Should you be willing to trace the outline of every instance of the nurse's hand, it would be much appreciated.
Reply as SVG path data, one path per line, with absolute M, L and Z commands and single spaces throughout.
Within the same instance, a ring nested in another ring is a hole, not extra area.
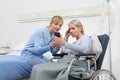
M 65 45 L 65 42 L 63 38 L 62 37 L 62 36 L 58 37 L 55 37 L 55 40 L 56 46 L 60 48 Z

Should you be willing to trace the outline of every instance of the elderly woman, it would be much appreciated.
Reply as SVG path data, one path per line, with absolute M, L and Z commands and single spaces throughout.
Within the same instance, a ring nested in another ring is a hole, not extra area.
M 84 32 L 83 27 L 80 21 L 76 20 L 73 20 L 69 22 L 68 26 L 68 30 L 67 30 L 65 35 L 65 39 L 62 38 L 62 36 L 58 37 L 56 37 L 55 36 L 54 41 L 58 47 L 59 48 L 61 48 L 61 53 L 67 53 L 69 54 L 65 56 L 61 59 L 56 62 L 49 63 L 43 64 L 38 64 L 33 67 L 31 75 L 30 80 L 68 80 L 68 74 L 71 74 L 73 77 L 74 75 L 73 73 L 69 73 L 67 70 L 70 62 L 74 57 L 77 54 L 83 53 L 85 54 L 89 54 L 91 51 L 92 46 L 91 48 L 92 43 L 91 45 L 92 42 L 90 38 L 88 37 L 90 36 L 85 35 Z M 71 68 L 72 71 L 73 69 L 74 71 L 75 66 L 79 66 L 81 68 L 80 71 L 83 71 L 82 67 L 83 68 L 87 68 L 87 64 L 86 61 L 75 61 L 73 64 L 73 66 Z M 73 44 L 69 43 L 68 44 L 68 39 L 70 35 L 75 38 L 76 38 L 76 40 Z M 79 70 L 77 69 L 75 69 L 75 70 Z

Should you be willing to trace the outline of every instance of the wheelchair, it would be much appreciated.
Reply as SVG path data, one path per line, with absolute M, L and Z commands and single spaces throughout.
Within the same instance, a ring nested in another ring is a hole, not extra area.
M 79 75 L 80 78 L 71 77 L 73 76 L 69 75 L 68 78 L 70 80 L 117 80 L 111 71 L 105 69 L 101 69 L 102 64 L 104 57 L 107 47 L 109 40 L 109 36 L 106 34 L 101 34 L 103 35 L 98 35 L 98 38 L 102 46 L 102 52 L 96 61 L 96 58 L 95 60 L 96 54 L 93 53 L 89 54 L 78 54 L 74 56 L 76 57 L 72 59 L 68 67 L 68 71 L 70 71 L 70 69 L 75 59 L 76 60 L 81 60 L 81 58 L 87 60 L 87 65 L 88 65 L 87 69 L 89 70 L 94 69 L 94 71 L 92 75 L 93 76 L 91 76 L 88 78 L 83 78 L 83 74 L 82 73 L 80 74 Z M 64 53 L 60 54 L 54 54 L 53 53 L 54 59 L 58 59 L 63 57 L 64 55 L 68 55 Z M 15 80 L 29 80 L 29 76 L 28 76 L 18 79 Z M 90 65 L 91 60 L 95 63 L 92 65 Z
M 102 64 L 104 57 L 107 47 L 109 40 L 109 36 L 106 34 L 102 34 L 104 35 L 99 35 L 98 38 L 101 44 L 102 48 L 102 52 L 96 61 L 95 56 L 97 55 L 93 53 L 91 54 L 77 54 L 75 58 L 71 60 L 70 65 L 69 63 L 68 71 L 70 71 L 71 66 L 74 61 L 74 60 L 78 59 L 76 60 L 83 58 L 81 59 L 85 58 L 83 59 L 87 60 L 88 68 L 88 70 L 91 70 L 91 68 L 94 68 L 94 72 L 93 72 L 92 76 L 91 76 L 88 78 L 82 78 L 83 76 L 82 72 L 80 75 L 79 73 L 79 77 L 81 78 L 76 78 L 69 75 L 68 78 L 70 80 L 116 80 L 116 79 L 112 72 L 108 70 L 104 69 L 101 69 Z M 56 57 L 55 58 L 63 57 L 64 55 L 68 55 L 66 54 L 62 53 L 64 54 L 56 54 L 52 55 Z M 95 64 L 91 66 L 90 63 L 91 59 L 94 63 Z

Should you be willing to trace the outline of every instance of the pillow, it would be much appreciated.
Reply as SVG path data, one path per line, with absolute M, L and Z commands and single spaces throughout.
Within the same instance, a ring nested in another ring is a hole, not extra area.
M 27 41 L 25 41 L 21 43 L 12 48 L 12 52 L 11 52 L 8 54 L 6 55 L 15 55 L 20 56 L 21 55 L 21 51 L 22 51 Z
M 102 47 L 97 35 L 93 34 L 95 35 L 93 35 L 90 37 L 92 41 L 92 53 L 95 53 L 96 55 L 96 61 L 102 52 Z
M 27 42 L 28 41 L 23 41 L 23 42 L 19 44 L 12 48 L 14 50 L 19 50 L 19 51 L 23 50 L 24 47 Z

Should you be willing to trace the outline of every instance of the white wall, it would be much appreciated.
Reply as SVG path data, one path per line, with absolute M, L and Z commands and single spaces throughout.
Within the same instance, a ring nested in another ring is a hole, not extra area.
M 77 1 L 71 0 L 64 0 L 66 1 L 62 0 L 58 1 L 59 0 L 51 0 L 53 1 L 47 0 L 43 0 L 42 2 L 39 0 L 0 0 L 0 34 L 1 32 L 0 37 L 1 37 L 0 40 L 0 46 L 1 44 L 2 43 L 7 42 L 11 42 L 11 46 L 13 46 L 22 41 L 28 38 L 31 33 L 32 32 L 38 27 L 43 25 L 47 25 L 40 22 L 30 23 L 21 24 L 15 20 L 17 20 L 17 17 L 16 17 L 18 14 L 29 13 L 41 11 L 47 11 L 63 9 L 79 8 L 79 7 L 92 5 L 93 3 L 93 1 L 95 5 L 100 4 L 99 2 L 101 1 L 91 0 L 87 0 L 87 2 L 85 2 L 82 0 L 75 0 Z
M 31 13 L 49 11 L 67 9 L 79 8 L 83 7 L 97 5 L 101 5 L 101 0 L 42 0 L 44 1 L 36 0 L 0 0 L 0 46 L 5 45 L 7 45 L 3 43 L 8 42 L 10 42 L 10 46 L 13 47 L 22 42 L 28 39 L 31 34 L 38 28 L 41 26 L 45 26 L 48 25 L 49 21 L 42 21 L 27 23 L 21 23 L 17 21 L 17 16 L 18 14 Z M 86 34 L 92 35 L 91 34 L 95 33 L 99 34 L 100 33 L 109 33 L 108 30 L 109 26 L 108 21 L 108 17 L 106 16 L 96 16 L 92 17 L 86 17 L 74 18 L 76 19 L 80 19 L 83 24 Z M 119 66 L 120 68 L 120 63 L 118 63 L 118 61 L 120 57 L 119 52 L 120 54 L 119 47 L 120 45 L 118 44 L 120 40 L 119 41 L 119 37 L 116 42 L 116 37 L 118 37 L 119 31 L 119 25 L 116 25 L 119 23 L 120 17 L 118 19 L 118 15 L 117 15 L 115 20 L 117 20 L 118 21 L 113 23 L 115 27 L 112 27 L 111 31 L 112 33 L 111 38 L 111 42 L 112 64 L 112 70 L 116 77 L 119 79 L 120 72 Z M 108 47 L 106 56 L 103 64 L 103 68 L 105 68 L 110 69 L 109 56 L 110 51 L 109 47 Z M 65 19 L 65 22 L 61 31 L 61 33 L 65 34 L 64 33 L 64 28 L 68 28 L 67 27 L 68 22 L 72 19 Z M 113 17 L 115 16 L 113 15 L 112 15 Z M 117 63 L 117 68 L 116 66 Z

